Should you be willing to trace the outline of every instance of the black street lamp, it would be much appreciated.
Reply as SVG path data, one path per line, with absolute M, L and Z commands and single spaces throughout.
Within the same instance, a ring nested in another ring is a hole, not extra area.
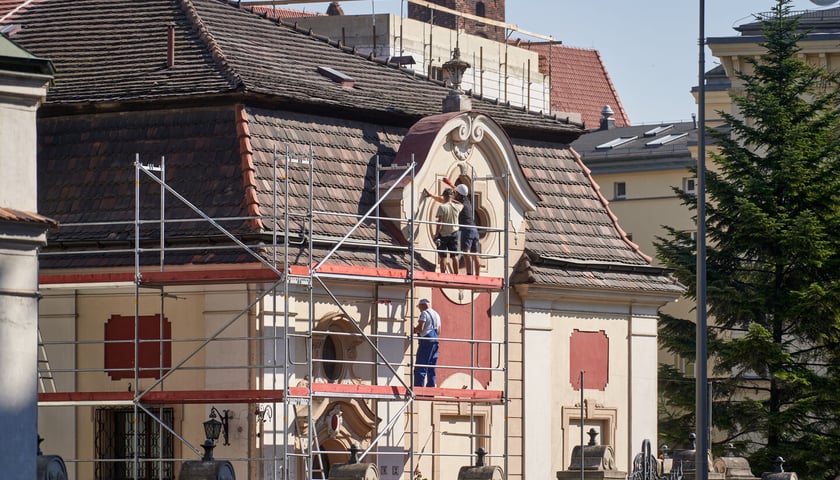
M 221 412 L 215 407 L 211 407 L 209 419 L 203 423 L 206 439 L 202 446 L 205 451 L 202 461 L 214 461 L 212 453 L 216 442 L 223 433 L 224 445 L 229 445 L 229 434 L 228 429 L 229 411 L 225 410 Z M 216 419 L 217 414 L 221 421 Z

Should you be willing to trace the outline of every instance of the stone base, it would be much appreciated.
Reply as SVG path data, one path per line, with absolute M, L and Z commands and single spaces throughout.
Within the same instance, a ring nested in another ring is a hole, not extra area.
M 583 477 L 584 480 L 625 480 L 627 477 L 627 473 L 622 471 L 614 470 L 584 470 Z M 556 472 L 556 480 L 581 480 L 581 474 L 580 470 L 569 470 L 565 471 L 560 471 Z

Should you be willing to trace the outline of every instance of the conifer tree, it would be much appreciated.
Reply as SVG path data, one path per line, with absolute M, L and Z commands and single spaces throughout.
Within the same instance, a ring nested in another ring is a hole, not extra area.
M 744 88 L 732 96 L 733 114 L 721 114 L 729 129 L 707 129 L 712 146 L 706 174 L 707 216 L 707 287 L 711 389 L 714 399 L 711 411 L 716 453 L 731 442 L 749 456 L 754 472 L 770 471 L 776 456 L 786 458 L 785 470 L 796 471 L 801 478 L 832 478 L 840 472 L 840 278 L 840 95 L 837 76 L 818 64 L 803 61 L 798 43 L 806 36 L 791 9 L 791 0 L 777 0 L 770 15 L 761 18 L 764 55 L 747 60 L 747 68 L 737 74 Z M 694 380 L 685 378 L 677 369 L 660 366 L 660 432 L 665 443 L 680 445 L 694 423 Z M 656 239 L 659 257 L 687 287 L 692 296 L 696 291 L 696 243 L 689 234 L 667 227 L 668 237 Z M 694 361 L 695 320 L 660 316 L 660 344 L 671 352 Z M 696 212 L 696 197 L 676 189 L 685 205 Z

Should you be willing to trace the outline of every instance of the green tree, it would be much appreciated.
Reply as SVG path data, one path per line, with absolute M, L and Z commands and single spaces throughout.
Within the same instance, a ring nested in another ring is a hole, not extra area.
M 840 449 L 840 199 L 840 97 L 837 75 L 800 59 L 798 46 L 803 37 L 797 16 L 791 14 L 791 0 L 778 0 L 771 13 L 762 20 L 764 55 L 747 61 L 751 68 L 737 74 L 745 88 L 732 98 L 737 115 L 722 114 L 730 130 L 708 129 L 708 134 L 718 153 L 710 155 L 715 165 L 707 170 L 707 301 L 711 327 L 708 334 L 713 396 L 712 421 L 716 430 L 717 450 L 731 441 L 748 454 L 755 471 L 768 471 L 777 455 L 786 458 L 786 468 L 805 478 L 833 478 L 838 472 Z M 693 424 L 694 383 L 673 368 L 660 367 L 662 440 L 679 446 Z M 669 228 L 667 238 L 657 238 L 658 256 L 694 294 L 696 290 L 696 243 L 689 234 Z M 660 343 L 671 352 L 694 361 L 695 320 L 660 317 Z M 696 198 L 677 189 L 685 205 L 696 211 Z

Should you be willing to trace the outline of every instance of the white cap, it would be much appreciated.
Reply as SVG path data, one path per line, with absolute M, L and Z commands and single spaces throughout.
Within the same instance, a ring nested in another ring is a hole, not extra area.
M 464 184 L 458 184 L 455 188 L 456 192 L 465 197 L 469 195 L 469 191 L 468 187 Z
M 420 304 L 430 305 L 430 303 L 431 303 L 429 299 L 424 298 L 420 300 L 419 303 Z

